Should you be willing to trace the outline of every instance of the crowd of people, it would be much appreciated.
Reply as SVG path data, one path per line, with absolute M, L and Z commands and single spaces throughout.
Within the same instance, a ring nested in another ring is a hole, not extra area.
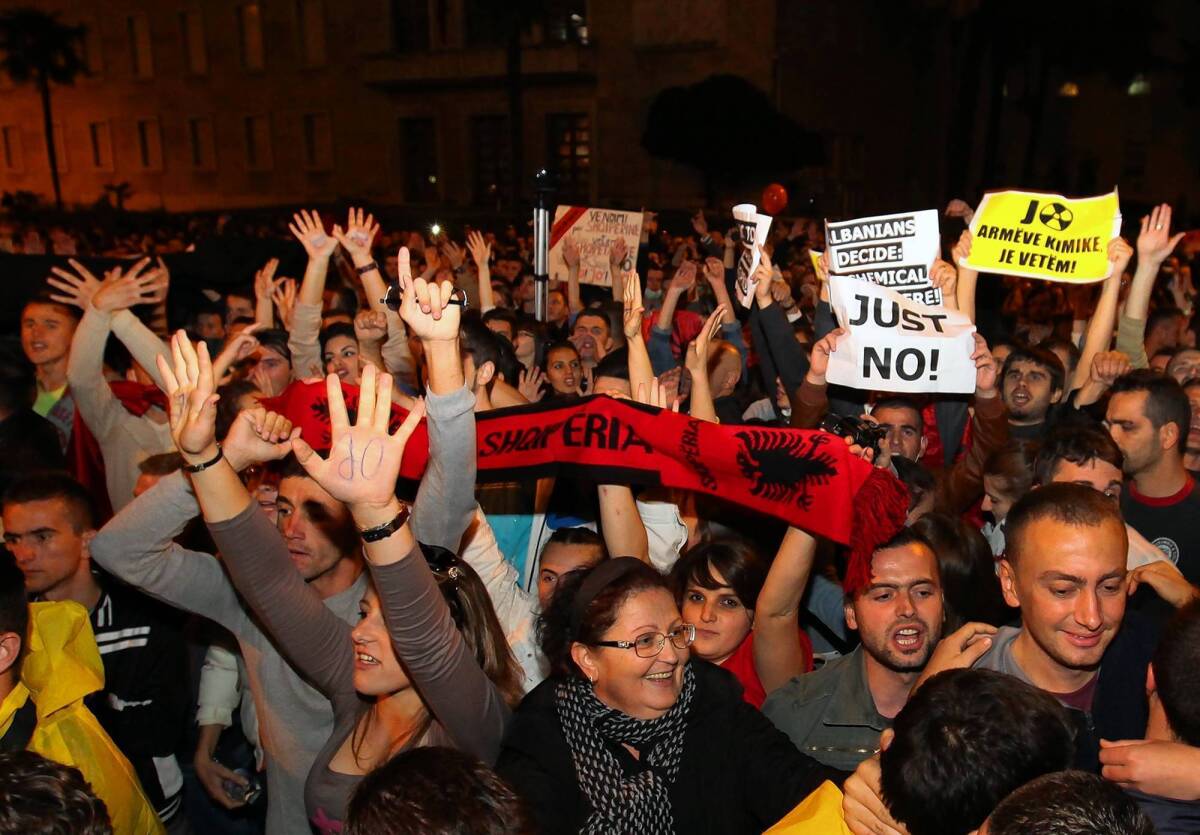
M 618 239 L 609 252 L 611 285 L 580 284 L 580 242 L 563 240 L 567 279 L 544 290 L 533 274 L 532 238 L 514 229 L 385 230 L 362 208 L 336 218 L 304 209 L 256 233 L 286 228 L 304 253 L 301 277 L 283 277 L 274 258 L 234 287 L 205 288 L 202 304 L 174 306 L 167 255 L 188 248 L 192 224 L 87 247 L 65 230 L 7 229 L 7 251 L 64 255 L 21 312 L 19 335 L 0 345 L 0 510 L 6 554 L 0 557 L 0 833 L 560 833 L 1153 834 L 1200 833 L 1200 352 L 1190 250 L 1163 204 L 1108 244 L 1109 278 L 1081 286 L 979 274 L 964 265 L 973 236 L 957 228 L 931 272 L 947 306 L 974 321 L 974 394 L 962 396 L 865 391 L 827 383 L 830 360 L 849 331 L 834 315 L 820 219 L 775 220 L 746 303 L 735 301 L 740 240 L 710 213 L 670 232 L 647 212 L 636 257 Z M 821 489 L 854 526 L 852 536 L 830 538 L 750 497 L 808 509 Z M 752 491 L 721 488 L 704 428 L 737 447 L 737 465 L 759 477 Z M 103 263 L 66 257 L 85 250 L 129 257 Z M 969 220 L 970 208 L 954 200 L 945 226 Z M 666 474 L 684 469 L 701 489 L 683 490 Z

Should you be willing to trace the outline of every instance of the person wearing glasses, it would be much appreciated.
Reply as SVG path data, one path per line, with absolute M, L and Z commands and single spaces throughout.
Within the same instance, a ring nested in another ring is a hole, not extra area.
M 525 698 L 515 715 L 497 765 L 498 772 L 529 802 L 541 833 L 615 832 L 662 833 L 759 833 L 777 821 L 833 773 L 805 755 L 741 697 L 741 688 L 731 673 L 690 655 L 697 626 L 684 622 L 667 579 L 635 557 L 620 557 L 565 577 L 539 625 L 539 635 L 552 675 Z

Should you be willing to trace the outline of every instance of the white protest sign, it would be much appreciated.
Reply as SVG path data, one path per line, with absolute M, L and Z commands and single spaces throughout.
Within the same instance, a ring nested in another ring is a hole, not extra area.
M 838 320 L 847 331 L 838 341 L 836 350 L 831 354 L 826 378 L 829 382 L 861 389 L 893 392 L 962 394 L 975 392 L 976 368 L 971 356 L 974 351 L 974 326 L 966 316 L 958 312 L 919 304 L 899 293 L 867 281 L 841 276 L 830 280 L 831 303 Z
M 619 237 L 625 241 L 626 256 L 621 268 L 627 272 L 633 270 L 636 263 L 642 228 L 642 213 L 598 208 L 558 206 L 550 234 L 549 273 L 551 281 L 567 281 L 568 269 L 563 256 L 563 244 L 568 235 L 580 249 L 579 280 L 581 284 L 611 286 L 609 254 L 613 244 Z
M 939 218 L 936 209 L 862 218 L 847 221 L 826 223 L 826 237 L 830 258 L 830 270 L 833 275 L 851 276 L 890 288 L 922 304 L 937 306 L 942 304 L 941 291 L 930 284 L 930 269 L 940 250 Z
M 736 289 L 739 301 L 744 307 L 751 307 L 757 282 L 750 280 L 761 260 L 760 248 L 765 244 L 773 218 L 768 215 L 758 213 L 757 206 L 748 203 L 735 205 L 732 210 L 738 232 L 741 249 L 741 253 L 737 265 L 737 274 Z

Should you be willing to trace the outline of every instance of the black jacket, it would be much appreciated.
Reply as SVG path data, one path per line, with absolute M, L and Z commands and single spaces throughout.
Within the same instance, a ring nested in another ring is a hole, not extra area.
M 687 720 L 680 771 L 669 791 L 677 833 L 756 834 L 773 825 L 826 779 L 838 780 L 840 775 L 799 752 L 785 735 L 742 699 L 740 686 L 730 673 L 704 661 L 692 660 L 697 685 Z M 558 721 L 554 690 L 558 680 L 550 678 L 533 690 L 517 709 L 496 769 L 530 803 L 542 834 L 578 833 L 590 814 L 590 806 L 579 786 L 572 755 Z M 645 768 L 619 745 L 611 748 L 628 775 Z

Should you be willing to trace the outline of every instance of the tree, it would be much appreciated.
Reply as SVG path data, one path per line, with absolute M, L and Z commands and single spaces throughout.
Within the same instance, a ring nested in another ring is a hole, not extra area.
M 86 28 L 62 23 L 56 15 L 29 8 L 20 8 L 0 14 L 0 70 L 8 75 L 14 83 L 33 83 L 40 93 L 43 113 L 43 126 L 56 207 L 61 210 L 62 199 L 53 129 L 51 99 L 51 84 L 71 85 L 86 69 L 82 55 L 82 43 Z

